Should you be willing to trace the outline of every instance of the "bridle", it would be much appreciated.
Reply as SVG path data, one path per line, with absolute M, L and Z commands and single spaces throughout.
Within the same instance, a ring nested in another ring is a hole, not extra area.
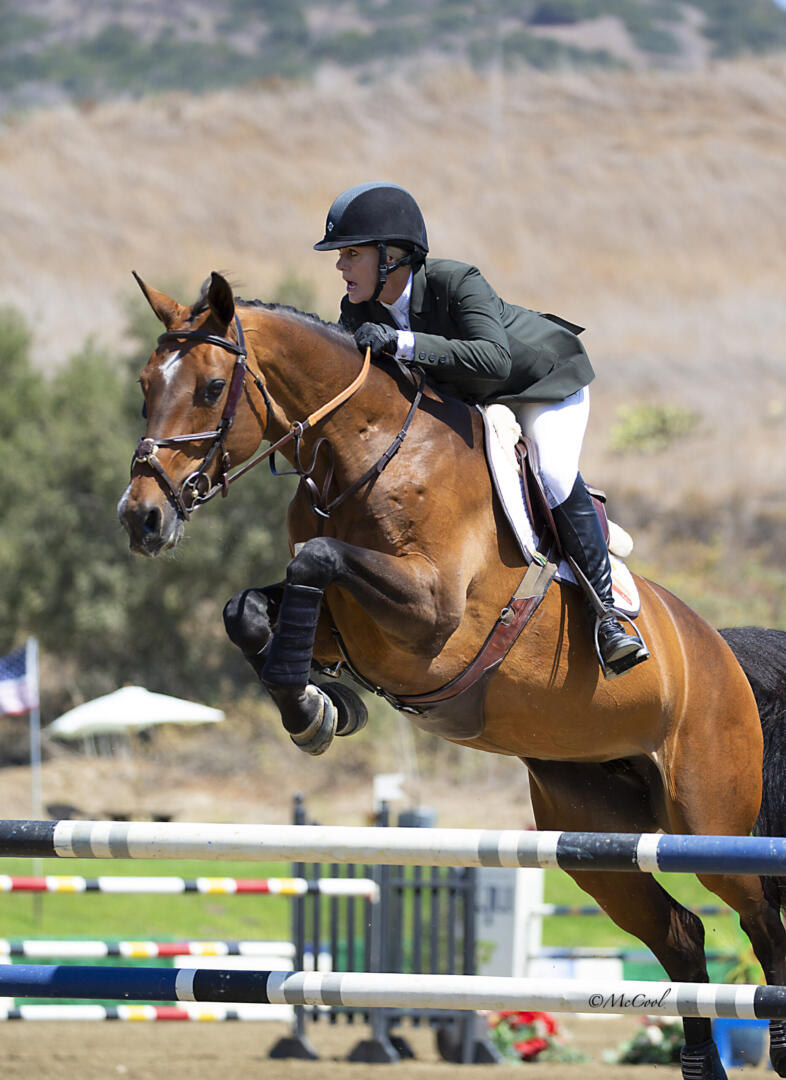
M 241 323 L 236 313 L 234 319 L 237 341 L 196 330 L 181 330 L 167 331 L 159 336 L 158 345 L 171 342 L 194 341 L 215 345 L 233 353 L 236 357 L 222 414 L 217 427 L 213 430 L 155 439 L 148 437 L 140 438 L 131 460 L 131 471 L 138 464 L 146 465 L 157 475 L 183 517 L 189 519 L 191 512 L 219 492 L 228 493 L 230 459 L 223 442 L 232 425 L 248 370 L 245 337 Z M 158 458 L 158 448 L 211 440 L 210 444 L 199 466 L 177 487 Z M 270 400 L 262 380 L 251 371 L 253 377 L 265 400 L 266 406 L 270 409 Z M 217 481 L 212 483 L 208 470 L 218 456 L 219 460 Z
M 288 432 L 264 451 L 230 475 L 230 458 L 223 441 L 233 423 L 247 374 L 251 377 L 264 400 L 269 418 L 273 405 L 262 378 L 248 368 L 245 336 L 239 317 L 235 314 L 234 319 L 237 341 L 196 330 L 179 330 L 167 331 L 158 337 L 158 343 L 193 341 L 215 345 L 236 355 L 225 404 L 217 427 L 213 430 L 159 438 L 141 437 L 132 457 L 131 472 L 139 464 L 148 466 L 159 479 L 181 515 L 188 520 L 194 510 L 220 493 L 226 497 L 231 483 L 294 440 L 295 448 L 296 471 L 307 484 L 314 484 L 309 477 L 314 465 L 304 469 L 300 463 L 300 442 L 305 431 L 342 404 L 363 385 L 370 367 L 370 350 L 367 349 L 360 372 L 352 382 L 329 401 L 303 420 L 291 423 Z M 158 449 L 211 440 L 201 463 L 178 488 L 158 458 Z M 371 469 L 336 500 L 335 504 L 381 471 L 399 448 L 420 401 L 423 385 L 423 378 L 404 426 L 389 449 Z M 212 481 L 207 469 L 219 458 L 216 478 Z M 318 510 L 312 494 L 312 507 L 325 518 L 329 514 Z

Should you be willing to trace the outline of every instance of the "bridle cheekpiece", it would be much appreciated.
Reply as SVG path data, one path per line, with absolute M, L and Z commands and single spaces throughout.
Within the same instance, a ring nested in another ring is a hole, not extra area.
M 215 345 L 236 355 L 227 395 L 218 426 L 213 430 L 155 439 L 143 436 L 139 441 L 131 461 L 131 470 L 138 464 L 147 465 L 160 479 L 181 514 L 187 520 L 195 508 L 221 491 L 224 496 L 228 493 L 230 459 L 224 443 L 225 438 L 233 423 L 247 372 L 247 352 L 242 324 L 235 313 L 236 342 L 221 336 L 188 329 L 166 331 L 158 337 L 158 345 L 171 342 L 192 341 Z M 177 488 L 156 455 L 159 448 L 197 442 L 212 440 L 201 463 Z M 217 480 L 214 484 L 207 472 L 218 456 L 219 460 Z M 258 376 L 251 373 L 268 406 L 270 402 L 263 383 Z

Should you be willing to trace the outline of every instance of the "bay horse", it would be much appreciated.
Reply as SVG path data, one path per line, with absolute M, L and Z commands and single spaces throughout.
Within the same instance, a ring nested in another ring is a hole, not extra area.
M 494 493 L 483 451 L 482 421 L 478 411 L 433 385 L 414 386 L 396 364 L 368 365 L 345 330 L 287 307 L 236 300 L 226 279 L 214 272 L 188 307 L 136 279 L 165 330 L 141 376 L 148 420 L 118 512 L 134 551 L 150 557 L 177 544 L 194 507 L 228 485 L 228 469 L 250 461 L 263 441 L 278 448 L 303 477 L 288 511 L 291 557 L 283 589 L 246 589 L 226 605 L 227 628 L 271 693 L 295 743 L 321 753 L 334 735 L 360 726 L 352 695 L 322 691 L 307 678 L 313 656 L 322 669 L 347 661 L 366 683 L 399 704 L 444 686 L 467 669 L 522 579 L 523 558 Z M 464 695 L 463 712 L 443 722 L 425 710 L 410 712 L 414 722 L 465 746 L 520 758 L 529 770 L 533 806 L 538 829 L 747 835 L 754 828 L 762 801 L 763 733 L 754 688 L 778 715 L 771 729 L 782 742 L 783 643 L 767 638 L 779 685 L 749 679 L 722 635 L 657 583 L 637 578 L 643 608 L 637 623 L 653 657 L 617 681 L 602 679 L 583 597 L 570 585 L 552 583 L 514 646 L 484 681 L 484 697 Z M 620 927 L 644 941 L 674 981 L 707 982 L 703 924 L 645 872 L 625 875 L 588 869 L 571 874 Z M 737 911 L 769 984 L 786 985 L 786 942 L 777 893 L 756 875 L 698 875 L 703 884 Z M 684 1019 L 683 1077 L 725 1078 L 706 1018 Z M 771 1057 L 778 1075 L 786 1077 L 786 1023 L 771 1026 Z M 747 640 L 743 661 L 751 672 L 763 655 L 761 642 Z M 773 792 L 768 827 L 783 830 L 784 810 Z

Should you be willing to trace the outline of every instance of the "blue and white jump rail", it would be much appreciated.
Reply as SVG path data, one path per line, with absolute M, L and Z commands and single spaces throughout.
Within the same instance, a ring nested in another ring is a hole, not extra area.
M 140 1001 L 239 1003 L 366 1008 L 406 1008 L 497 1011 L 515 1009 L 684 1017 L 786 1019 L 786 987 L 623 981 L 616 982 L 448 975 L 260 971 L 201 969 L 121 968 L 23 965 L 0 966 L 0 992 L 1 996 Z
M 0 857 L 39 857 L 125 859 L 144 858 L 355 863 L 380 865 L 526 867 L 658 872 L 786 874 L 786 838 L 497 830 L 350 827 L 82 821 L 0 821 Z

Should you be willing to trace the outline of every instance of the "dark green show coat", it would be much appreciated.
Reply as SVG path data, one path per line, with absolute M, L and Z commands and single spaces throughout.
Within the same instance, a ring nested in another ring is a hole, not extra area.
M 414 274 L 410 303 L 410 324 L 415 336 L 414 361 L 423 366 L 434 379 L 451 384 L 458 396 L 468 401 L 502 400 L 513 407 L 518 402 L 557 402 L 588 384 L 595 376 L 586 353 L 576 334 L 541 314 L 503 301 L 475 267 L 455 261 L 429 258 Z M 365 321 L 396 326 L 388 310 L 376 300 L 353 305 L 346 296 L 342 299 L 340 323 L 352 332 Z

